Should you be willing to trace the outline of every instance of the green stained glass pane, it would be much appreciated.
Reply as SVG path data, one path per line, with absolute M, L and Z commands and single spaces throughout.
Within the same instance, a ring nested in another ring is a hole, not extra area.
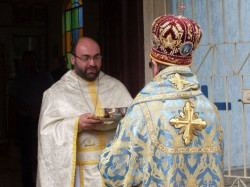
M 67 67 L 70 69 L 72 69 L 72 66 L 70 58 L 71 53 L 67 52 L 69 53 L 66 53 L 66 54 L 68 61 Z
M 70 31 L 71 29 L 71 11 L 66 11 L 66 31 Z
M 80 28 L 79 27 L 79 13 L 78 8 L 74 8 L 73 10 L 72 8 L 72 29 Z

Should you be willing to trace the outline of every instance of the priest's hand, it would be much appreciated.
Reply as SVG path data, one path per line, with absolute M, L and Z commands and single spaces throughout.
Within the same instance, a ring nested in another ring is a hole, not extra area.
M 82 115 L 81 115 L 79 119 L 78 126 L 78 132 L 80 132 L 84 130 L 92 130 L 98 125 L 102 124 L 99 119 L 95 119 L 91 118 L 93 119 L 90 118 L 94 116 L 95 115 L 91 113 L 87 113 Z

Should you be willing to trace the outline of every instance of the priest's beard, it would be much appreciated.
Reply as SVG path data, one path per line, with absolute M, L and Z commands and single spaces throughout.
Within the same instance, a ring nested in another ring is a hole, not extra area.
M 76 64 L 75 64 L 74 68 L 77 75 L 84 79 L 85 80 L 91 82 L 95 80 L 96 80 L 96 79 L 98 76 L 100 72 L 100 68 L 99 70 L 97 66 L 92 66 L 85 68 L 87 69 L 82 69 Z M 96 70 L 95 73 L 88 73 L 89 68 L 90 69 Z

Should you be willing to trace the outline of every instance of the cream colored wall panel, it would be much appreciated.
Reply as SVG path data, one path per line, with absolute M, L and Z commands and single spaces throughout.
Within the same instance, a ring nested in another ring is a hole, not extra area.
M 144 39 L 145 59 L 145 84 L 147 84 L 152 78 L 152 73 L 148 66 L 148 61 L 149 63 L 150 57 L 149 56 L 152 44 L 151 43 L 151 28 L 153 20 L 158 17 L 169 13 L 169 0 L 145 0 L 143 1 L 144 25 Z

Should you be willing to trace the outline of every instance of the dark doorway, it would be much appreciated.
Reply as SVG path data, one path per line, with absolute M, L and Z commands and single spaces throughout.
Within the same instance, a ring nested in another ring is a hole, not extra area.
M 103 65 L 102 70 L 106 73 L 118 79 L 124 83 L 133 97 L 140 91 L 144 84 L 144 43 L 143 20 L 143 0 L 100 0 L 102 1 L 94 0 L 85 1 L 84 8 L 84 35 L 89 36 L 95 39 L 100 43 L 103 56 Z
M 102 45 L 104 57 L 104 65 L 103 67 L 104 71 L 117 78 L 123 82 L 127 87 L 133 97 L 140 91 L 144 84 L 144 43 L 143 20 L 143 0 L 107 0 L 102 0 L 101 9 L 101 18 L 102 40 Z

